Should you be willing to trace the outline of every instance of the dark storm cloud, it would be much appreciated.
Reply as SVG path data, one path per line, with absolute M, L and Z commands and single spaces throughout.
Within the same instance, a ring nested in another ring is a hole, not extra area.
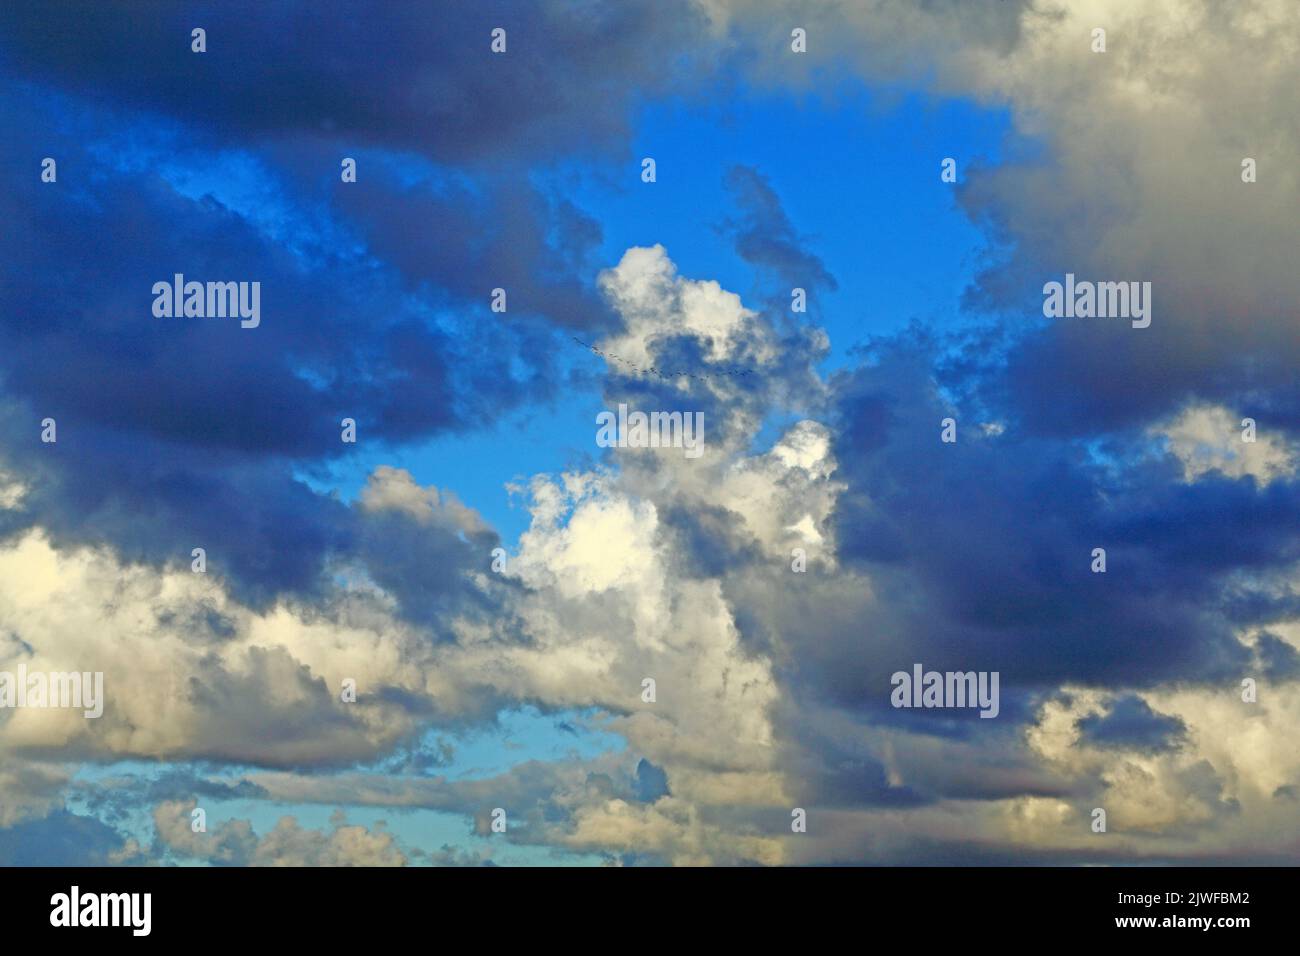
M 4 511 L 0 534 L 10 535 L 41 526 L 56 546 L 111 542 L 123 560 L 190 569 L 192 548 L 204 547 L 209 573 L 228 581 L 236 597 L 262 608 L 280 592 L 319 593 L 324 563 L 331 553 L 347 549 L 355 536 L 348 508 L 336 500 L 317 495 L 293 478 L 290 468 L 276 463 L 204 467 L 221 458 L 184 454 L 167 445 L 135 437 L 118 439 L 78 427 L 68 418 L 59 419 L 59 443 L 45 446 L 37 441 L 38 423 L 29 412 L 8 411 L 2 417 L 11 434 L 23 437 L 6 448 L 5 467 L 28 484 L 21 507 Z M 198 641 L 217 644 L 229 627 L 219 617 L 195 618 L 188 632 Z
M 25 229 L 6 232 L 0 247 L 5 261 L 3 338 L 6 388 L 45 414 L 105 431 L 146 434 L 176 445 L 205 446 L 218 453 L 316 458 L 340 453 L 339 419 L 350 414 L 369 437 L 400 441 L 463 425 L 454 394 L 455 343 L 414 315 L 383 276 L 325 247 L 312 250 L 325 260 L 316 268 L 216 199 L 184 197 L 158 175 L 127 173 L 98 162 L 78 138 L 99 128 L 78 111 L 67 134 L 39 132 L 37 113 L 15 95 L 4 100 L 5 116 L 19 120 L 21 131 L 1 148 L 4 161 L 34 169 L 40 155 L 53 154 L 61 160 L 61 182 L 43 185 L 35 175 L 20 177 L 0 202 L 0 212 Z M 175 272 L 197 281 L 260 281 L 261 324 L 242 329 L 237 319 L 178 317 L 154 316 L 154 282 L 171 282 Z
M 131 560 L 174 563 L 201 545 L 241 598 L 261 607 L 283 592 L 316 593 L 327 557 L 361 546 L 378 578 L 397 590 L 405 613 L 427 619 L 433 598 L 412 583 L 408 547 L 372 548 L 342 505 L 311 492 L 297 477 L 356 448 L 340 441 L 341 419 L 354 418 L 362 444 L 392 446 L 492 422 L 508 407 L 549 396 L 555 383 L 545 324 L 608 325 L 609 313 L 580 276 L 601 229 L 572 203 L 528 182 L 523 169 L 595 147 L 617 153 L 632 96 L 673 83 L 700 22 L 660 4 L 378 5 L 354 16 L 322 17 L 288 4 L 75 4 L 6 6 L 0 13 L 0 68 L 11 80 L 0 108 L 9 135 L 0 148 L 5 167 L 26 170 L 0 198 L 0 216 L 13 225 L 1 239 L 0 343 L 13 440 L 5 461 L 33 490 L 20 513 L 4 514 L 6 533 L 44 524 L 58 543 L 110 541 Z M 236 320 L 153 317 L 151 286 L 178 273 L 200 281 L 259 281 L 262 293 L 260 327 L 242 330 Z M 272 230 L 209 195 L 185 196 L 158 169 L 161 141 L 169 164 L 273 195 L 289 219 Z M 232 149 L 256 158 L 255 171 L 209 172 Z M 359 181 L 339 189 L 339 156 L 360 155 Z M 493 323 L 487 297 L 498 286 L 508 289 L 510 314 Z M 40 445 L 34 425 L 47 415 L 58 421 L 59 445 Z M 493 26 L 508 30 L 508 54 L 494 56 L 487 47 Z M 44 155 L 59 161 L 58 183 L 40 183 L 37 173 Z M 427 309 L 452 310 L 458 331 L 429 322 Z M 208 30 L 208 53 L 190 52 L 190 29 Z M 318 230 L 320 211 L 337 218 L 335 234 Z M 425 158 L 408 162 L 384 149 L 408 150 Z M 470 174 L 426 163 L 470 163 Z
M 466 588 L 463 575 L 473 570 L 481 570 L 500 538 L 488 530 L 466 534 L 453 527 L 413 523 L 408 516 L 379 512 L 365 515 L 356 549 L 374 581 L 397 599 L 399 614 L 436 634 L 442 631 L 440 624 L 452 619 L 454 613 L 497 612 L 503 610 L 481 593 Z
M 741 516 L 722 507 L 705 504 L 697 504 L 690 508 L 678 505 L 666 507 L 660 515 L 659 534 L 670 539 L 669 548 L 685 562 L 682 572 L 692 578 L 721 577 L 741 563 L 762 560 L 764 556 L 754 544 L 743 536 L 745 525 Z
M 924 715 L 894 710 L 888 705 L 889 675 L 920 662 L 926 669 L 999 671 L 1005 708 L 997 723 L 1026 719 L 1034 709 L 1024 693 L 1074 682 L 1110 687 L 1148 687 L 1166 680 L 1221 681 L 1237 676 L 1252 655 L 1235 637 L 1236 615 L 1249 588 L 1238 575 L 1243 567 L 1262 573 L 1282 571 L 1296 559 L 1300 501 L 1293 484 L 1277 481 L 1262 490 L 1253 479 L 1208 479 L 1185 485 L 1176 464 L 1133 438 L 1114 448 L 1126 466 L 1100 459 L 1081 443 L 1048 439 L 1010 429 L 1000 434 L 983 434 L 977 399 L 952 409 L 940 396 L 941 383 L 957 396 L 974 396 L 969 382 L 948 378 L 938 343 L 913 333 L 876 344 L 871 363 L 834 380 L 836 479 L 847 484 L 834 516 L 834 531 L 845 567 L 865 574 L 872 594 L 849 595 L 809 576 L 774 609 L 792 684 L 892 723 L 925 726 Z M 940 421 L 951 413 L 957 420 L 957 444 L 940 442 Z M 1107 573 L 1091 573 L 1092 550 L 1106 548 Z M 990 733 L 976 720 L 959 723 L 970 734 Z M 942 734 L 951 713 L 930 722 Z M 766 639 L 761 629 L 746 634 L 761 645 Z
M 596 274 L 587 257 L 601 238 L 600 225 L 566 200 L 516 180 L 516 173 L 482 176 L 473 188 L 463 183 L 438 183 L 424 179 L 410 182 L 411 173 L 378 160 L 368 164 L 356 183 L 335 192 L 338 209 L 363 236 L 371 252 L 400 272 L 410 286 L 448 304 L 467 303 L 484 310 L 483 322 L 514 321 L 516 316 L 542 316 L 557 325 L 580 328 L 608 326 L 613 322 L 605 305 L 583 277 Z M 489 298 L 496 287 L 507 291 L 507 313 L 487 313 Z
M 1294 319 L 1300 300 L 1294 252 L 1294 225 L 1279 210 L 1294 204 L 1293 184 L 1280 177 L 1244 193 L 1234 158 L 1221 175 L 1205 176 L 1215 166 L 1162 173 L 1171 185 L 1169 195 L 1108 189 L 1104 183 L 1129 181 L 1134 171 L 1114 167 L 1114 157 L 1090 157 L 1085 176 L 1065 176 L 1059 163 L 1074 149 L 1058 147 L 1035 161 L 980 168 L 956 190 L 962 208 L 1006 253 L 990 262 L 965 295 L 969 309 L 1002 311 L 1020 334 L 1009 352 L 1006 375 L 996 384 L 1024 430 L 1069 437 L 1138 426 L 1169 416 L 1192 400 L 1220 404 L 1267 422 L 1269 428 L 1300 431 L 1300 391 L 1294 373 L 1300 350 Z M 1071 271 L 1081 280 L 1150 281 L 1151 325 L 1135 330 L 1126 319 L 1042 319 L 1044 281 L 1061 281 Z M 1201 157 L 1202 150 L 1187 145 L 1169 155 Z
M 921 794 L 911 785 L 895 786 L 889 784 L 883 763 L 869 757 L 845 755 L 833 752 L 819 754 L 819 761 L 807 767 L 808 775 L 804 778 L 800 798 L 827 807 L 859 807 L 868 806 L 912 808 L 928 804 L 933 798 Z
M 323 558 L 351 540 L 344 507 L 294 480 L 295 463 L 342 455 L 340 420 L 354 417 L 362 438 L 393 443 L 465 425 L 453 385 L 455 350 L 444 335 L 405 313 L 393 289 L 336 259 L 314 274 L 241 217 L 212 199 L 185 199 L 154 174 L 126 175 L 99 163 L 77 134 L 96 125 L 68 115 L 69 130 L 43 131 L 23 93 L 11 90 L 1 105 L 20 130 L 0 146 L 6 164 L 34 169 L 40 155 L 53 152 L 62 162 L 60 182 L 43 185 L 35 175 L 20 177 L 0 198 L 0 215 L 21 228 L 5 230 L 0 245 L 5 281 L 0 296 L 0 362 L 8 395 L 6 464 L 30 489 L 22 512 L 6 512 L 6 531 L 42 524 L 58 542 L 111 541 L 130 561 L 188 561 L 192 547 L 206 547 L 217 569 L 233 578 L 242 596 L 258 605 L 282 590 L 307 591 L 317 585 Z M 202 280 L 254 280 L 262 282 L 262 323 L 244 330 L 235 319 L 154 317 L 152 286 L 177 272 Z M 58 444 L 39 442 L 39 421 L 47 416 L 57 420 Z
M 1249 331 L 1222 338 L 1223 348 L 1207 348 L 1205 339 L 1191 338 L 1176 316 L 1168 316 L 1165 322 L 1135 331 L 1125 319 L 1067 320 L 1027 333 L 1010 351 L 1005 377 L 995 384 L 1025 430 L 1068 437 L 1136 427 L 1174 414 L 1193 399 L 1246 408 L 1261 415 L 1272 403 L 1261 408 L 1253 394 L 1286 380 L 1282 369 L 1265 356 L 1257 361 L 1233 352 Z M 1290 408 L 1283 420 L 1269 416 L 1270 425 L 1300 425 L 1300 409 Z M 1258 341 L 1244 350 L 1267 355 L 1272 347 Z M 1028 304 L 1030 309 L 1041 309 L 1041 298 Z
M 1186 726 L 1179 717 L 1155 713 L 1143 699 L 1134 695 L 1125 695 L 1114 701 L 1107 713 L 1087 715 L 1076 722 L 1083 741 L 1099 747 L 1130 749 L 1151 753 L 1174 749 L 1186 735 Z
M 208 126 L 223 139 L 236 141 L 308 133 L 334 140 L 416 151 L 447 162 L 488 162 L 526 150 L 533 162 L 554 151 L 572 152 L 617 146 L 627 134 L 625 105 L 631 96 L 666 89 L 693 53 L 704 22 L 689 0 L 624 0 L 616 5 L 561 1 L 521 4 L 498 0 L 432 3 L 383 2 L 323 12 L 291 2 L 143 3 L 122 2 L 9 3 L 0 10 L 0 38 L 14 70 L 105 100 L 115 100 Z M 507 31 L 507 53 L 498 55 L 490 51 L 491 31 L 499 26 Z M 191 29 L 207 30 L 207 53 L 191 53 Z
M 1270 680 L 1285 681 L 1300 679 L 1300 654 L 1292 645 L 1272 634 L 1265 632 L 1259 635 L 1256 646 L 1259 659 L 1264 669 L 1264 673 Z

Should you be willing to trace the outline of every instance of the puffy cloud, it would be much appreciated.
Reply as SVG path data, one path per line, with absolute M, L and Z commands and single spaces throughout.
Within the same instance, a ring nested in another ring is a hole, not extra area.
M 1294 684 L 1267 684 L 1257 703 L 1243 702 L 1236 681 L 1220 688 L 1172 686 L 1131 698 L 1067 687 L 1065 696 L 1045 704 L 1029 737 L 1030 746 L 1051 763 L 1092 784 L 1062 815 L 1078 834 L 1078 822 L 1098 806 L 1107 810 L 1108 832 L 1120 846 L 1111 848 L 1140 857 L 1193 862 L 1220 854 L 1229 859 L 1284 858 L 1297 852 L 1294 842 L 1278 841 L 1277 835 L 1294 828 L 1295 807 L 1280 794 L 1300 775 L 1300 766 L 1286 743 L 1300 717 L 1294 705 Z M 1116 740 L 1094 740 L 1087 721 L 1096 714 L 1108 712 L 1113 718 L 1117 710 L 1155 712 L 1184 728 L 1179 747 L 1154 750 Z M 1067 840 L 1064 829 L 1044 816 L 1031 837 L 1043 841 L 1051 832 L 1063 846 L 1082 842 L 1086 835 Z
M 1294 447 L 1285 439 L 1274 434 L 1255 434 L 1252 441 L 1244 440 L 1245 430 L 1240 419 L 1224 408 L 1211 406 L 1190 407 L 1155 431 L 1167 440 L 1169 451 L 1182 463 L 1184 480 L 1192 482 L 1209 473 L 1216 472 L 1230 478 L 1253 477 L 1262 487 L 1275 479 L 1295 476 L 1297 456 Z
M 0 776 L 0 793 L 4 794 L 4 800 L 0 807 L 0 828 L 7 828 L 26 819 L 42 817 L 59 806 L 63 791 L 69 781 L 69 774 L 58 767 L 47 766 L 40 763 L 8 759 Z
M 247 820 L 225 821 L 210 832 L 193 832 L 190 814 L 196 803 L 173 801 L 158 805 L 153 814 L 158 840 L 169 851 L 179 857 L 203 859 L 215 864 L 241 866 L 401 866 L 408 862 L 407 856 L 396 844 L 394 837 L 380 826 L 373 830 L 358 826 L 346 826 L 337 818 L 329 831 L 304 828 L 291 816 L 281 817 L 270 831 L 259 837 Z

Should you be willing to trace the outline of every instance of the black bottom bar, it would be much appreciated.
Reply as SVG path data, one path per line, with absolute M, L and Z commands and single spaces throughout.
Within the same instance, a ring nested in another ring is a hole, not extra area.
M 938 868 L 734 869 L 408 869 L 402 870 L 282 869 L 48 869 L 2 870 L 6 940 L 96 935 L 106 940 L 219 943 L 252 941 L 396 944 L 416 934 L 433 933 L 429 942 L 465 931 L 488 934 L 495 946 L 514 937 L 529 944 L 585 939 L 657 940 L 658 947 L 715 935 L 775 944 L 773 933 L 800 933 L 807 942 L 844 934 L 863 942 L 906 929 L 918 943 L 1093 939 L 1187 942 L 1194 938 L 1224 946 L 1293 934 L 1297 868 Z M 144 897 L 117 894 L 148 894 L 148 936 L 135 934 L 144 927 Z M 119 926 L 70 926 L 75 908 L 78 922 L 117 922 Z

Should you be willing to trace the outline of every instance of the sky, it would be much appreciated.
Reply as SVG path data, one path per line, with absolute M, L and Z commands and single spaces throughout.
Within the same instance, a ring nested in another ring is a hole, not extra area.
M 283 3 L 8 3 L 0 11 L 0 450 L 0 863 L 8 865 L 672 865 L 1271 864 L 1300 862 L 1300 497 L 1299 174 L 1300 19 L 1288 0 L 1077 0 L 618 0 L 307 6 Z M 154 285 L 179 273 L 189 281 L 259 283 L 259 318 L 156 314 Z M 605 447 L 598 417 L 619 407 L 700 416 L 701 447 Z M 1067 278 L 1145 287 L 1149 317 L 1048 315 L 1045 285 Z M 895 687 L 914 670 L 997 676 L 996 706 L 902 706 Z M 6 698 L 22 672 L 103 674 L 102 715 Z

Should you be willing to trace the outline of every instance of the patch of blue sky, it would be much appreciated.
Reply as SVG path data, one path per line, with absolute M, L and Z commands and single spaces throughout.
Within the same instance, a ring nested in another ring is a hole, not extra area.
M 349 823 L 373 828 L 381 819 L 403 848 L 435 852 L 446 846 L 515 865 L 593 865 L 601 862 L 599 855 L 567 852 L 474 835 L 470 819 L 464 814 L 424 808 L 397 808 L 216 797 L 195 795 L 204 810 L 209 833 L 230 820 L 248 820 L 259 838 L 270 832 L 282 817 L 292 816 L 302 828 L 330 831 L 332 815 L 342 809 Z M 429 730 L 418 745 L 434 751 L 447 743 L 450 757 L 446 763 L 429 769 L 425 776 L 442 776 L 450 780 L 486 779 L 507 773 L 512 767 L 531 761 L 587 760 L 627 748 L 623 737 L 599 728 L 600 712 L 592 708 L 549 713 L 528 706 L 501 711 L 493 724 L 457 731 Z M 232 785 L 246 779 L 255 779 L 260 769 L 249 766 L 225 766 L 220 774 L 211 774 L 204 765 L 133 760 L 102 764 L 86 764 L 77 769 L 66 809 L 79 815 L 98 816 L 91 794 L 97 790 L 144 790 L 164 776 L 175 774 Z M 124 798 L 107 823 L 146 846 L 154 843 L 153 807 Z M 390 754 L 368 765 L 351 768 L 348 772 L 382 772 Z M 174 856 L 173 863 L 194 862 Z
M 972 162 L 995 165 L 1010 124 L 1006 112 L 959 100 L 938 102 L 918 96 L 902 96 L 883 105 L 851 89 L 831 100 L 753 93 L 720 106 L 674 99 L 645 106 L 628 167 L 615 181 L 604 175 L 562 176 L 574 202 L 603 223 L 603 240 L 599 258 L 612 267 L 629 246 L 662 243 L 684 277 L 716 280 L 751 304 L 774 287 L 774 277 L 760 275 L 739 257 L 724 224 L 738 212 L 723 180 L 735 164 L 750 165 L 770 181 L 806 250 L 820 258 L 839 288 L 818 293 L 806 318 L 828 330 L 832 349 L 827 369 L 846 365 L 849 349 L 872 335 L 898 331 L 914 319 L 942 327 L 962 320 L 960 300 L 988 249 L 986 239 L 955 202 L 953 185 L 940 181 L 941 165 L 946 156 L 957 159 L 959 182 Z M 641 158 L 655 158 L 657 182 L 640 182 Z
M 532 706 L 500 711 L 494 725 L 473 729 L 450 741 L 454 749 L 453 762 L 441 771 L 451 779 L 479 779 L 498 775 L 525 761 L 590 760 L 604 753 L 622 751 L 627 746 L 624 739 L 599 727 L 599 710 L 588 709 L 545 714 Z M 433 736 L 447 738 L 446 734 L 440 733 Z

